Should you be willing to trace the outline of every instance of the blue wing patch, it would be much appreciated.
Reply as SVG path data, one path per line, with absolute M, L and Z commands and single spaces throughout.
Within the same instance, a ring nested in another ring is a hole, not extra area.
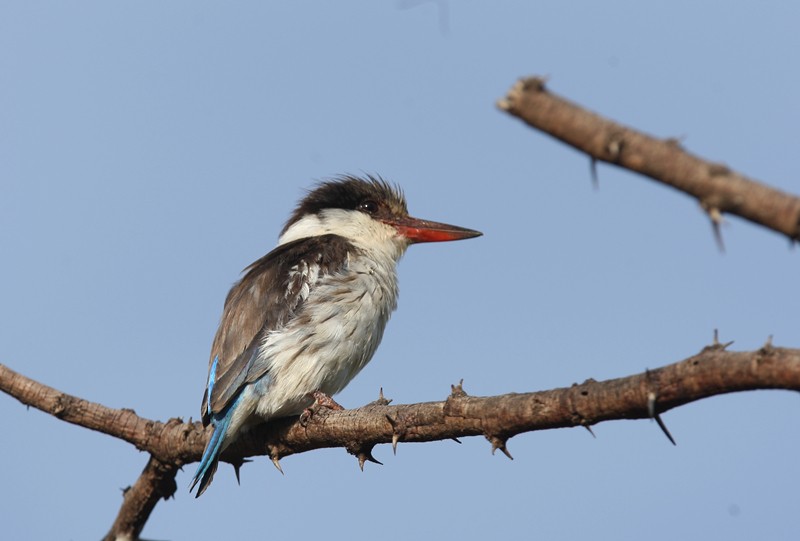
M 219 357 L 215 356 L 209 373 L 207 389 L 208 395 L 206 411 L 206 415 L 211 415 L 211 411 L 212 393 L 213 389 L 216 379 L 216 374 L 218 365 Z

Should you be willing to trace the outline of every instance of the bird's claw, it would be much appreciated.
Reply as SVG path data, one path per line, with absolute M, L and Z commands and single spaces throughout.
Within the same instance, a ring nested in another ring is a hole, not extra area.
M 321 408 L 326 408 L 335 411 L 340 411 L 346 409 L 328 395 L 320 391 L 314 391 L 310 396 L 314 399 L 314 403 L 302 412 L 299 418 L 299 423 L 305 428 L 308 424 L 316 412 Z
M 339 404 L 332 398 L 326 394 L 320 391 L 315 391 L 312 395 L 315 400 L 314 406 L 320 407 L 324 407 L 336 411 L 340 411 L 346 409 Z

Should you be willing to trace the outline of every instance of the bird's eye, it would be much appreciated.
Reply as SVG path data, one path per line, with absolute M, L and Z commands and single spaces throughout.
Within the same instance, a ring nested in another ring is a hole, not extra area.
M 378 210 L 379 206 L 377 202 L 373 200 L 365 200 L 358 205 L 358 210 L 359 210 L 368 214 L 375 214 Z

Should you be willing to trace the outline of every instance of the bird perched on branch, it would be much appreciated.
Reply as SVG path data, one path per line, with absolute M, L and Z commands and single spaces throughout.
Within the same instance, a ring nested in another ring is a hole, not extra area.
M 361 178 L 345 176 L 319 184 L 302 199 L 283 229 L 276 248 L 244 270 L 244 276 L 227 294 L 221 321 L 211 348 L 208 379 L 202 404 L 202 421 L 214 427 L 189 490 L 199 484 L 197 497 L 206 490 L 215 473 L 221 452 L 247 427 L 271 419 L 294 415 L 342 390 L 371 359 L 382 338 L 387 321 L 396 307 L 398 292 L 396 264 L 410 244 L 465 239 L 482 235 L 478 231 L 409 217 L 402 191 L 378 177 Z

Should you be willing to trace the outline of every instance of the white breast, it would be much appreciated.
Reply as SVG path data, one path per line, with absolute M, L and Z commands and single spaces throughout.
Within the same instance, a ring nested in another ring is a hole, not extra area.
M 308 296 L 297 314 L 286 328 L 270 333 L 259 348 L 257 364 L 265 363 L 268 367 L 268 383 L 252 389 L 258 396 L 256 415 L 266 418 L 297 414 L 313 402 L 308 395 L 318 390 L 332 396 L 342 390 L 372 357 L 380 342 L 387 322 L 396 305 L 398 293 L 395 258 L 372 253 L 373 257 L 351 257 L 347 269 L 343 273 L 320 277 L 315 285 L 309 289 Z M 307 269 L 310 274 L 317 275 L 319 269 Z

